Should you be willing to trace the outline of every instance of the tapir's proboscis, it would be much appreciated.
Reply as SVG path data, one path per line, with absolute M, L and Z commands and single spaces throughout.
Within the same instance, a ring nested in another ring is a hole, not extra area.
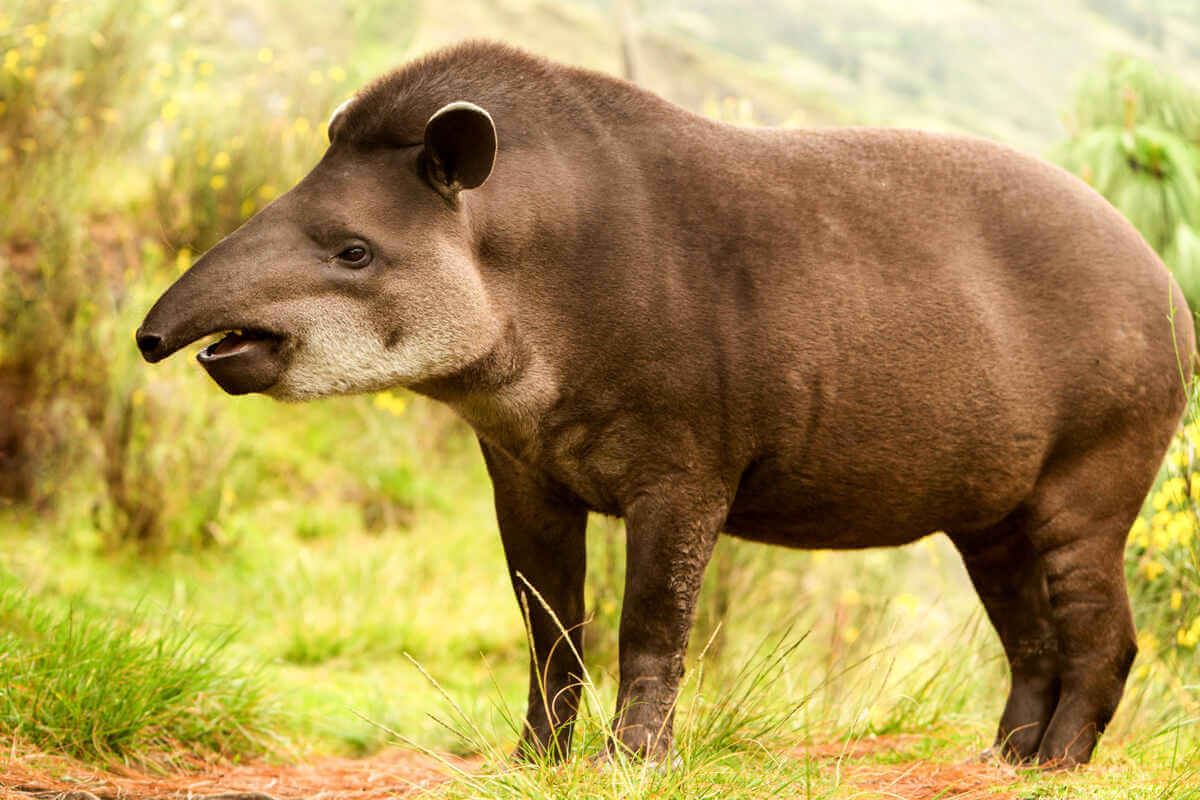
M 789 547 L 842 549 L 900 545 L 942 530 L 955 545 L 1004 647 L 1013 677 L 994 748 L 1011 761 L 1066 767 L 1086 762 L 1120 699 L 1137 646 L 1122 568 L 1125 540 L 1182 415 L 1194 348 L 1193 323 L 1182 293 L 1156 254 L 1125 219 L 1081 180 L 1031 156 L 975 137 L 894 129 L 791 130 L 732 126 L 696 116 L 624 81 L 550 62 L 501 45 L 475 42 L 435 53 L 376 80 L 333 114 L 328 151 L 306 177 L 202 256 L 153 306 L 136 337 L 151 362 L 211 334 L 226 334 L 197 357 L 224 390 L 295 400 L 404 387 L 447 403 L 476 431 L 493 484 L 500 534 L 515 590 L 528 614 L 532 652 L 528 717 L 518 754 L 566 756 L 580 690 L 587 514 L 621 516 L 628 526 L 614 746 L 657 761 L 670 754 L 674 708 L 701 579 L 719 533 Z

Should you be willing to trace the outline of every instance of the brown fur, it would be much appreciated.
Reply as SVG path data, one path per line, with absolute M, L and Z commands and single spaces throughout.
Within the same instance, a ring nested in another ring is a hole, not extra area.
M 581 649 L 586 511 L 620 515 L 627 520 L 627 579 L 620 633 L 619 741 L 658 758 L 669 751 L 671 714 L 701 577 L 718 532 L 793 547 L 850 548 L 901 544 L 943 529 L 957 545 L 1010 659 L 1014 679 L 996 743 L 1010 758 L 1068 765 L 1084 762 L 1118 702 L 1135 646 L 1122 569 L 1123 543 L 1182 412 L 1194 343 L 1187 306 L 1161 261 L 1123 217 L 1081 181 L 1041 161 L 984 140 L 904 130 L 792 131 L 738 128 L 700 118 L 619 80 L 551 63 L 496 44 L 473 43 L 431 55 L 373 83 L 333 121 L 328 154 L 305 180 L 203 258 L 151 309 L 139 341 L 154 360 L 211 331 L 248 324 L 277 334 L 275 347 L 231 380 L 237 391 L 267 391 L 284 397 L 378 388 L 365 377 L 295 392 L 287 377 L 316 347 L 294 320 L 329 308 L 364 322 L 347 342 L 387 342 L 387 353 L 434 330 L 438 357 L 407 386 L 450 403 L 477 430 L 495 487 L 498 520 L 516 591 L 527 606 L 547 700 L 532 674 L 525 748 L 567 750 L 579 665 L 524 582 L 536 587 Z M 494 171 L 480 188 L 462 192 L 430 165 L 491 154 L 455 152 L 460 143 L 422 143 L 431 114 L 460 99 L 488 110 L 499 137 Z M 370 241 L 376 259 L 363 270 L 338 269 L 330 255 L 350 239 Z

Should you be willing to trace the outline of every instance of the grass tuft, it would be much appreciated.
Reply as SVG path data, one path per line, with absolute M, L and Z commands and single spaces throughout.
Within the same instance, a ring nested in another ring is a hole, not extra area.
M 96 761 L 171 760 L 171 753 L 186 751 L 189 759 L 206 755 L 235 756 L 262 750 L 269 713 L 263 687 L 252 671 L 226 663 L 222 656 L 233 635 L 232 628 L 201 637 L 185 620 L 157 620 L 140 611 L 119 622 L 76 600 L 50 611 L 42 599 L 28 593 L 10 576 L 0 574 L 0 735 L 48 752 Z

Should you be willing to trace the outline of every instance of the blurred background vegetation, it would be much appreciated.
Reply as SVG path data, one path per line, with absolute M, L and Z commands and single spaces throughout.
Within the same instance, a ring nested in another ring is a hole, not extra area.
M 0 646 L 0 707 L 0 737 L 103 759 L 182 746 L 222 754 L 280 747 L 371 750 L 388 737 L 374 720 L 431 745 L 454 748 L 456 739 L 426 716 L 445 704 L 403 656 L 411 653 L 497 742 L 514 738 L 502 706 L 520 711 L 527 649 L 495 532 L 487 480 L 468 429 L 442 408 L 398 391 L 287 407 L 260 397 L 229 399 L 184 356 L 149 370 L 139 358 L 131 334 L 153 299 L 200 253 L 307 172 L 325 147 L 324 120 L 362 82 L 420 52 L 473 35 L 501 39 L 558 59 L 631 77 L 697 112 L 741 124 L 896 124 L 975 132 L 1051 158 L 1091 183 L 1127 214 L 1177 274 L 1194 308 L 1200 306 L 1200 6 L 1190 0 L 812 0 L 612 2 L 605 0 L 460 0 L 449 6 L 417 0 L 332 0 L 296 11 L 264 0 L 101 0 L 47 4 L 0 0 Z M 954 727 L 982 746 L 999 712 L 1004 665 L 953 550 L 940 536 L 900 550 L 828 555 L 721 542 L 707 580 L 694 641 L 717 676 L 732 670 L 767 637 L 808 632 L 791 668 L 772 681 L 772 697 L 803 704 L 792 729 L 812 737 Z M 1128 571 L 1143 645 L 1129 693 L 1106 744 L 1170 745 L 1200 713 L 1200 593 L 1196 557 L 1196 403 L 1129 542 Z M 590 541 L 588 662 L 611 703 L 622 574 L 621 525 L 597 518 Z M 101 652 L 111 672 L 65 682 L 64 653 Z

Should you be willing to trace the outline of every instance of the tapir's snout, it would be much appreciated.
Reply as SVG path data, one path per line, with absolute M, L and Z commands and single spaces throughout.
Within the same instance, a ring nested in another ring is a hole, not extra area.
M 136 345 L 147 362 L 156 363 L 190 344 L 213 334 L 226 334 L 197 353 L 197 360 L 225 391 L 234 394 L 265 391 L 277 382 L 287 366 L 288 337 L 275 326 L 263 319 L 255 301 L 259 291 L 249 273 L 244 249 L 236 241 L 217 245 L 182 276 L 159 298 L 135 333 Z
M 163 347 L 164 339 L 160 335 L 146 331 L 144 325 L 139 327 L 135 335 L 137 345 L 144 359 L 150 363 L 155 363 L 166 357 L 170 353 Z

